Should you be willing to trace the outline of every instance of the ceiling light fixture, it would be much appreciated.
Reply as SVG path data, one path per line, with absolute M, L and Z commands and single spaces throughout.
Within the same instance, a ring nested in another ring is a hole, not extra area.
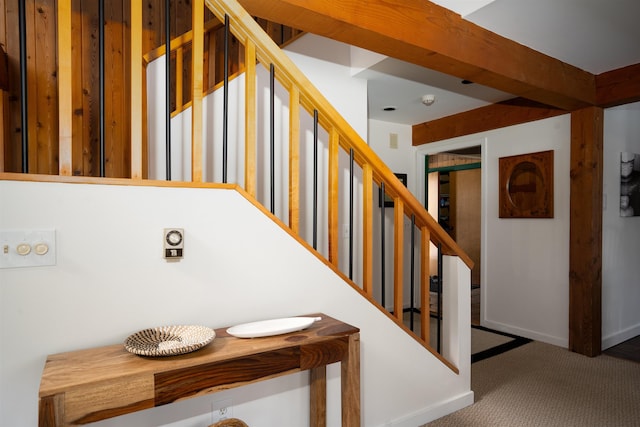
M 422 103 L 427 106 L 431 106 L 435 101 L 435 95 L 431 94 L 427 94 L 422 96 Z

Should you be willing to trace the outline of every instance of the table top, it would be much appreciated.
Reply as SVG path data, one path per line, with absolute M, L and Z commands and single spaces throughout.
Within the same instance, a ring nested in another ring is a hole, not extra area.
M 39 397 L 55 395 L 76 388 L 84 388 L 89 384 L 107 383 L 114 380 L 122 381 L 125 377 L 138 378 L 151 375 L 157 378 L 164 374 L 198 368 L 204 365 L 218 364 L 226 361 L 245 358 L 253 355 L 278 351 L 299 351 L 305 348 L 323 347 L 323 345 L 358 333 L 360 329 L 320 313 L 305 316 L 322 318 L 306 329 L 285 334 L 259 338 L 239 338 L 228 335 L 225 328 L 216 329 L 216 337 L 211 343 L 194 352 L 176 356 L 154 357 L 142 357 L 126 351 L 123 344 L 117 344 L 51 355 L 47 357 L 41 380 Z M 330 363 L 341 352 L 336 349 L 336 355 L 327 354 L 327 348 L 319 350 L 302 352 L 304 357 L 296 356 L 301 362 L 297 368 L 305 369 L 322 364 Z M 291 355 L 287 354 L 287 359 L 292 359 Z

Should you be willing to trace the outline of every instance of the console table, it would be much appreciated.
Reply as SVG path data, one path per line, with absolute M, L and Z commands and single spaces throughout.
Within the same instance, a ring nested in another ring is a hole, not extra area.
M 320 313 L 309 315 L 322 318 L 305 330 L 270 337 L 243 339 L 228 335 L 225 328 L 217 329 L 214 341 L 199 350 L 184 355 L 165 357 L 141 357 L 127 352 L 121 344 L 57 354 L 48 356 L 44 368 L 39 391 L 39 426 L 68 426 L 85 424 L 182 400 L 305 370 L 310 370 L 310 426 L 326 425 L 326 365 L 341 361 L 341 397 L 342 425 L 347 427 L 360 426 L 360 368 L 359 329 Z

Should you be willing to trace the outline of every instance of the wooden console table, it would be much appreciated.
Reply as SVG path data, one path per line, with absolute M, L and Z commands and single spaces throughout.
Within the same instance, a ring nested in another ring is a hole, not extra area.
M 326 425 L 326 365 L 341 361 L 341 387 L 342 425 L 347 427 L 360 426 L 360 370 L 359 329 L 322 314 L 311 314 L 323 318 L 303 331 L 263 338 L 241 339 L 228 335 L 225 328 L 217 329 L 213 342 L 197 351 L 179 356 L 163 357 L 141 357 L 127 352 L 121 344 L 57 354 L 48 356 L 42 376 L 39 393 L 39 426 L 68 426 L 85 424 L 182 400 L 305 370 L 310 370 L 310 426 L 322 426 Z

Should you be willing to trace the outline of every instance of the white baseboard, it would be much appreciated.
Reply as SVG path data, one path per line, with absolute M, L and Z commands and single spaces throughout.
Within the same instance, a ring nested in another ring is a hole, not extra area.
M 564 348 L 568 348 L 568 338 L 557 337 L 513 326 L 493 321 L 482 319 L 480 324 L 483 326 L 494 330 L 511 334 L 557 346 Z
M 474 403 L 474 395 L 473 390 L 460 395 L 427 407 L 398 419 L 389 422 L 384 426 L 405 427 L 414 427 L 422 425 L 464 408 Z
M 602 345 L 601 349 L 604 350 L 614 346 L 637 336 L 640 335 L 640 324 L 639 324 L 607 336 L 607 337 L 602 338 Z

